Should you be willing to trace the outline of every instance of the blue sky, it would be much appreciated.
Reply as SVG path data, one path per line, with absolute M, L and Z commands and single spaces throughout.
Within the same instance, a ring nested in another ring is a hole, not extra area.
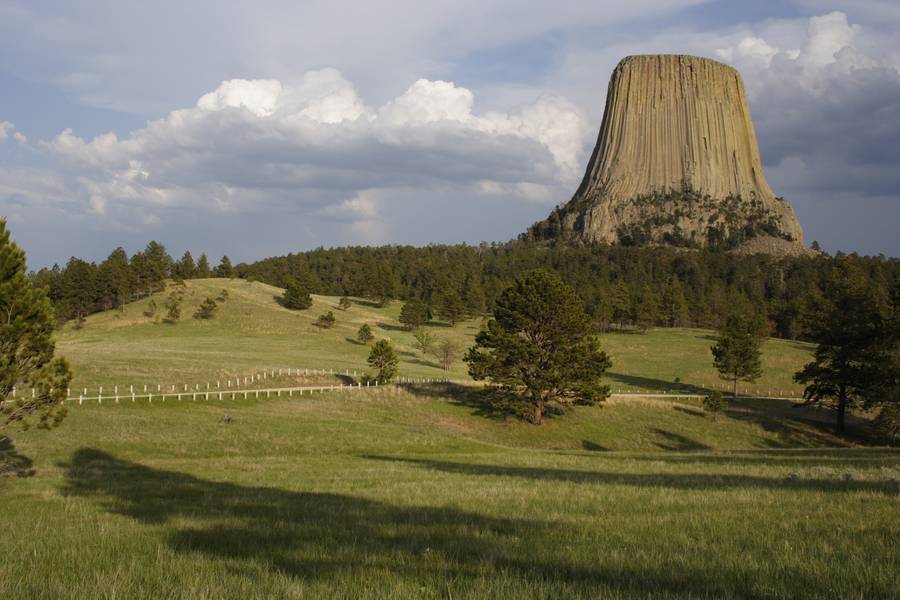
M 867 0 L 730 1 L 670 0 L 565 3 L 536 1 L 460 0 L 453 2 L 261 2 L 237 5 L 207 1 L 142 3 L 107 0 L 78 2 L 0 0 L 0 210 L 35 269 L 76 255 L 99 261 L 119 244 L 131 252 L 157 238 L 175 255 L 187 250 L 244 261 L 316 247 L 355 244 L 504 241 L 515 236 L 574 193 L 599 128 L 609 74 L 622 56 L 638 53 L 688 53 L 712 57 L 736 66 L 744 75 L 769 184 L 795 206 L 809 242 L 817 239 L 825 249 L 900 256 L 900 2 Z

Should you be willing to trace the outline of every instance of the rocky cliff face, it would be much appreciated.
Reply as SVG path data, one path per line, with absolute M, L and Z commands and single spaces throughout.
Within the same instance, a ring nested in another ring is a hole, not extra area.
M 572 200 L 554 211 L 548 219 L 531 227 L 525 236 L 534 239 L 558 239 L 631 244 L 660 243 L 698 247 L 710 245 L 737 247 L 756 237 L 768 237 L 790 242 L 802 250 L 802 230 L 789 203 L 775 196 L 765 179 L 741 76 L 735 69 L 710 59 L 677 55 L 629 56 L 619 63 L 611 77 L 600 134 L 583 181 Z

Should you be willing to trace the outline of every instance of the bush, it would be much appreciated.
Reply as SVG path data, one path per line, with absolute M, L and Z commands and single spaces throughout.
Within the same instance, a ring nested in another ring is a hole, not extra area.
M 282 305 L 286 308 L 294 310 L 303 310 L 312 307 L 312 299 L 308 288 L 299 282 L 293 280 L 288 283 L 282 298 Z
M 377 380 L 383 383 L 391 380 L 396 374 L 399 360 L 390 341 L 382 339 L 377 342 L 373 347 L 367 360 L 368 364 L 377 370 L 376 376 Z
M 896 445 L 900 436 L 900 407 L 894 404 L 886 404 L 881 409 L 874 422 L 876 430 L 887 444 Z
M 359 329 L 357 335 L 357 339 L 361 344 L 367 345 L 371 342 L 374 337 L 374 335 L 369 325 L 364 323 Z
M 193 315 L 194 318 L 199 319 L 212 319 L 217 311 L 218 307 L 216 301 L 209 297 L 207 297 L 200 305 L 197 310 Z
M 712 391 L 709 395 L 704 398 L 702 402 L 705 410 L 716 418 L 718 414 L 726 407 L 727 401 L 720 391 Z
M 319 316 L 316 321 L 314 325 L 323 329 L 329 329 L 335 325 L 336 319 L 332 311 L 328 311 L 327 313 Z

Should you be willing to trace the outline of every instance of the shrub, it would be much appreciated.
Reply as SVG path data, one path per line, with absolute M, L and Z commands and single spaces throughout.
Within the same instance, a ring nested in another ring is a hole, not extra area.
M 382 339 L 375 343 L 367 360 L 368 364 L 377 370 L 376 377 L 379 382 L 389 382 L 396 374 L 399 361 L 392 345 L 388 340 Z
M 328 312 L 318 317 L 315 323 L 316 326 L 325 329 L 329 329 L 335 325 L 336 319 L 332 311 L 328 311 Z
M 218 309 L 217 302 L 208 296 L 200 305 L 197 310 L 193 315 L 194 318 L 199 319 L 210 319 L 214 317 Z
M 705 410 L 716 418 L 718 414 L 726 407 L 727 401 L 720 391 L 712 391 L 709 395 L 704 398 L 702 402 Z

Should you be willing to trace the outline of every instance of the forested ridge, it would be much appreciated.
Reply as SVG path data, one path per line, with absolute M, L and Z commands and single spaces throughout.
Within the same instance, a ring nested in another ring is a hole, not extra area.
M 753 312 L 766 318 L 771 334 L 792 339 L 804 337 L 803 319 L 806 308 L 820 296 L 829 271 L 836 261 L 851 262 L 869 280 L 872 288 L 887 299 L 900 281 L 900 259 L 846 255 L 805 257 L 741 256 L 719 251 L 517 241 L 499 244 L 321 248 L 234 266 L 226 256 L 212 269 L 204 254 L 196 263 L 189 252 L 174 261 L 162 245 L 152 241 L 145 250 L 130 257 L 120 247 L 99 265 L 72 257 L 65 267 L 42 269 L 31 276 L 36 285 L 47 286 L 59 320 L 76 319 L 92 312 L 124 306 L 126 302 L 163 289 L 167 278 L 240 277 L 283 287 L 296 280 L 314 294 L 367 297 L 377 301 L 418 298 L 440 313 L 449 306 L 472 316 L 489 312 L 501 292 L 522 272 L 539 267 L 555 271 L 577 291 L 600 329 L 615 327 L 685 326 L 716 327 L 730 311 Z

